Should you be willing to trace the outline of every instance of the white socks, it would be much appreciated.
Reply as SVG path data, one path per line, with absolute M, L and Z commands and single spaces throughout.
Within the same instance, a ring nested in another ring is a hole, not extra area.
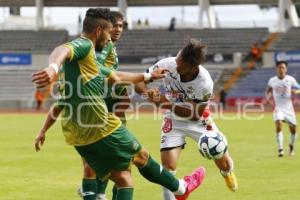
M 281 132 L 277 133 L 276 134 L 276 139 L 278 147 L 278 149 L 283 149 L 283 133 Z
M 162 187 L 163 193 L 163 199 L 166 200 L 176 200 L 176 199 L 173 192 L 172 192 L 166 188 L 164 187 Z M 176 175 L 176 171 L 169 171 L 171 174 L 175 176 Z M 180 189 L 180 186 L 179 187 Z
M 107 200 L 106 197 L 106 195 L 104 194 L 97 194 L 96 200 Z
M 181 195 L 185 194 L 186 190 L 186 183 L 183 179 L 179 179 L 179 187 L 177 191 L 173 193 L 177 195 Z
M 297 133 L 295 134 L 290 134 L 290 143 L 289 144 L 294 146 L 295 142 L 297 138 Z
M 276 134 L 276 140 L 278 145 L 278 149 L 283 149 L 283 134 L 284 133 L 280 132 Z M 290 139 L 289 144 L 294 146 L 295 143 L 297 138 L 297 134 L 290 134 Z

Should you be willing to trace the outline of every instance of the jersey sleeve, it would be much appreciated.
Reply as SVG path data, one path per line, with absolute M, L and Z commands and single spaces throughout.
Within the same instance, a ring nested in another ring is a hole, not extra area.
M 70 61 L 77 61 L 82 59 L 85 58 L 93 47 L 91 42 L 90 41 L 86 39 L 79 38 L 74 40 L 70 42 L 69 42 L 64 45 L 65 46 L 71 50 L 71 56 Z
M 171 67 L 172 64 L 170 63 L 169 59 L 163 59 L 159 61 L 147 69 L 146 72 L 150 73 L 156 69 L 159 68 L 167 68 L 167 69 Z
M 296 90 L 300 89 L 300 86 L 296 79 L 293 77 L 292 78 L 292 89 L 298 89 Z
M 207 105 L 212 97 L 213 95 L 213 84 L 209 84 L 207 87 L 202 89 L 202 90 L 195 94 L 195 95 L 194 99 L 192 99 L 195 103 L 203 105 Z
M 106 67 L 102 66 L 100 68 L 100 72 L 104 77 L 109 78 L 112 72 L 112 70 Z

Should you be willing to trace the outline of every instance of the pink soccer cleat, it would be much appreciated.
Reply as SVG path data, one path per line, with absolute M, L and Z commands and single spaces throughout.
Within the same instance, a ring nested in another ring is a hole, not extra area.
M 184 179 L 187 185 L 186 186 L 186 190 L 185 194 L 181 195 L 175 195 L 176 199 L 179 200 L 186 200 L 190 194 L 192 192 L 198 187 L 200 186 L 203 181 L 205 177 L 205 169 L 204 167 L 200 167 L 194 171 L 190 176 L 185 176 Z

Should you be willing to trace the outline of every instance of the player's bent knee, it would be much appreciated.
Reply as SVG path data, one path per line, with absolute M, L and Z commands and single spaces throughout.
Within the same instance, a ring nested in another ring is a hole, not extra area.
M 142 148 L 142 150 L 135 155 L 133 161 L 134 165 L 136 165 L 138 167 L 142 167 L 146 165 L 150 155 L 149 156 L 149 152 L 144 148 Z
M 173 166 L 175 165 L 167 162 L 162 162 L 162 165 L 169 171 L 176 171 L 176 166 Z
M 111 174 L 110 179 L 115 182 L 117 187 L 120 188 L 127 187 L 131 187 L 133 186 L 133 182 L 132 178 L 131 173 L 130 171 L 115 171 L 111 172 Z

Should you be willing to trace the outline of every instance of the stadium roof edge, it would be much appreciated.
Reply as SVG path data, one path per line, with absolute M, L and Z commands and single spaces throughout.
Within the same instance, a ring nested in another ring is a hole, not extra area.
M 83 6 L 87 7 L 102 6 L 117 6 L 117 0 L 86 0 L 82 1 L 74 0 L 44 0 L 44 6 L 55 7 L 53 6 L 61 7 L 59 6 L 68 7 L 78 7 Z M 129 6 L 161 6 L 182 5 L 198 5 L 198 0 L 127 0 Z M 246 4 L 250 4 L 271 5 L 278 5 L 278 0 L 210 0 L 211 5 L 225 5 Z M 35 0 L 13 0 L 15 1 L 7 0 L 0 0 L 0 7 L 19 6 L 35 6 Z M 300 0 L 294 0 L 293 2 L 296 4 L 300 4 Z

